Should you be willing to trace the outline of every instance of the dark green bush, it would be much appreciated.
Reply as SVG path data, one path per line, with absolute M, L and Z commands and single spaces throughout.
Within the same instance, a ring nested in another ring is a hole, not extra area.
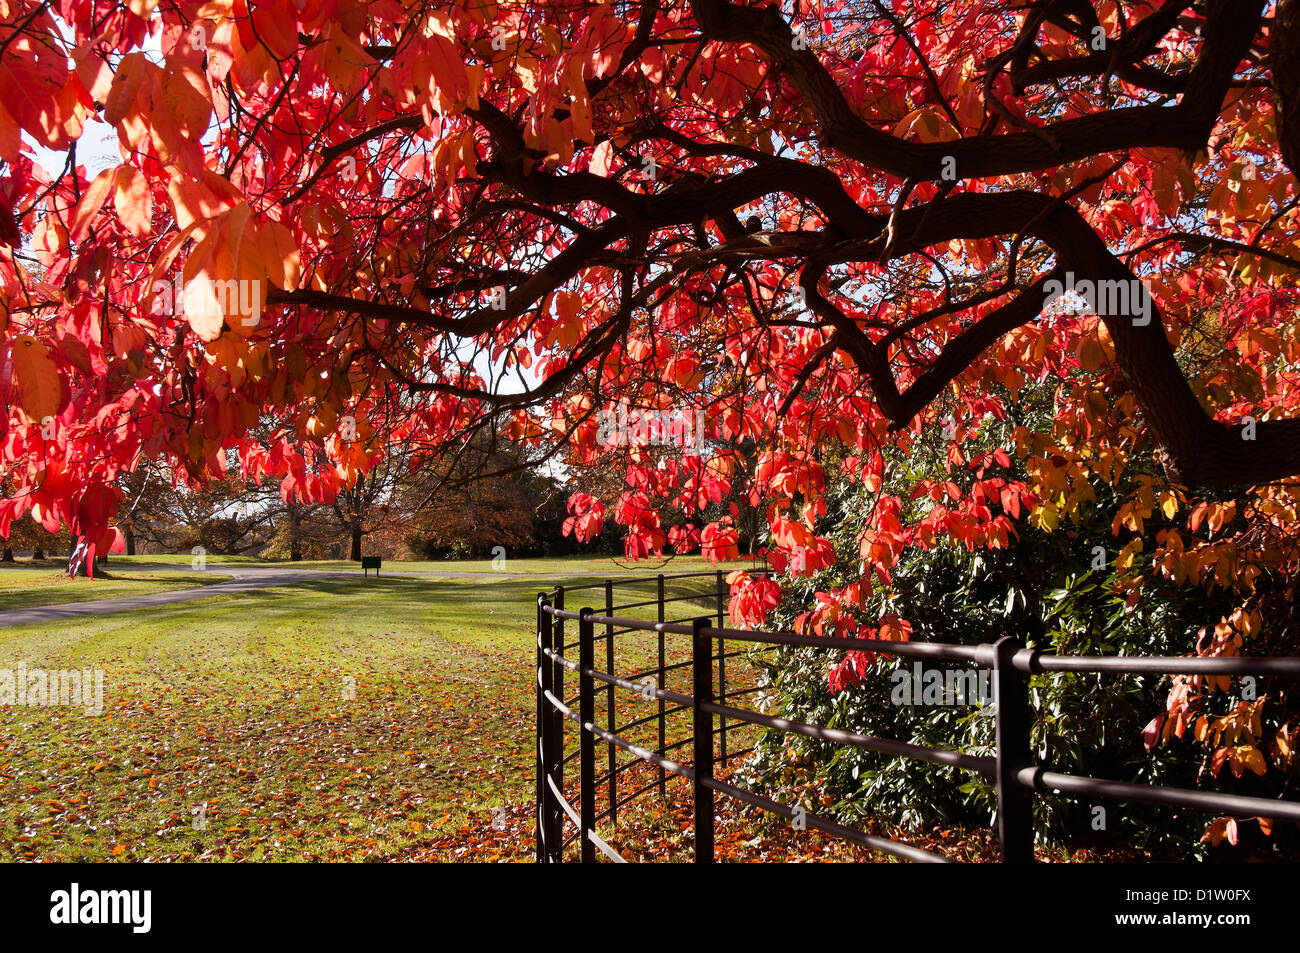
M 1152 582 L 1129 612 L 1115 584 L 1114 561 L 1121 544 L 1110 532 L 1117 491 L 1098 481 L 1094 508 L 1050 533 L 1018 520 L 1019 539 L 1005 549 L 968 549 L 950 542 L 906 549 L 887 586 L 879 586 L 859 619 L 871 625 L 887 612 L 910 620 L 915 640 L 975 645 L 1011 635 L 1033 647 L 1064 654 L 1187 654 L 1195 645 L 1197 631 L 1236 605 L 1230 594 Z M 988 825 L 997 803 L 991 783 L 966 771 L 834 745 L 793 734 L 767 733 L 746 768 L 748 780 L 780 800 L 858 823 L 873 817 L 914 830 L 937 824 Z M 1146 751 L 1141 730 L 1165 708 L 1168 677 L 1071 675 L 1033 676 L 1034 753 L 1043 764 L 1068 773 L 1151 784 L 1206 788 L 1206 779 L 1197 780 L 1206 752 L 1191 736 Z M 897 705 L 890 702 L 894 671 L 913 662 L 880 656 L 860 685 L 832 694 L 827 674 L 844 654 L 814 649 L 788 648 L 757 658 L 769 713 L 872 735 L 981 754 L 993 752 L 993 705 Z M 1124 842 L 1159 856 L 1192 857 L 1205 852 L 1200 840 L 1209 815 L 1106 801 L 1106 831 L 1093 831 L 1093 805 L 1051 795 L 1035 797 L 1036 830 L 1041 841 L 1076 844 Z M 829 487 L 828 511 L 818 528 L 836 542 L 839 566 L 808 578 L 783 577 L 784 601 L 773 621 L 786 628 L 814 604 L 814 594 L 854 580 L 843 567 L 856 565 L 864 515 L 874 499 L 857 481 L 841 481 Z M 886 491 L 905 500 L 919 475 L 942 475 L 942 446 L 933 440 L 918 442 L 907 456 L 888 460 Z M 987 450 L 1005 445 L 1003 424 L 994 422 L 983 435 Z M 1145 528 L 1148 554 L 1162 525 L 1153 519 Z M 1026 479 L 1023 464 L 1013 457 L 1007 479 Z M 1223 789 L 1234 789 L 1226 769 L 1217 783 Z M 1105 568 L 1097 569 L 1097 546 L 1104 555 Z

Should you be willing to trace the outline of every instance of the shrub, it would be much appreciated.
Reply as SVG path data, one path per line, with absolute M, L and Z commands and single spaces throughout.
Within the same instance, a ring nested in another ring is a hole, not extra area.
M 1123 479 L 1117 487 L 1094 481 L 1095 504 L 1056 527 L 1020 520 L 1006 549 L 969 548 L 941 538 L 931 548 L 909 547 L 861 609 L 860 621 L 873 626 L 888 618 L 910 625 L 913 639 L 961 644 L 989 643 L 1010 634 L 1032 647 L 1063 654 L 1187 654 L 1196 645 L 1198 629 L 1230 613 L 1238 601 L 1229 590 L 1179 586 L 1151 573 L 1135 602 L 1120 577 L 1145 569 L 1140 552 L 1121 575 L 1110 518 L 1125 487 Z M 1030 677 L 1034 757 L 1054 770 L 1109 779 L 1277 796 L 1279 779 L 1204 775 L 1205 749 L 1189 736 L 1147 751 L 1142 731 L 1165 707 L 1168 677 L 1053 674 Z M 990 823 L 997 803 L 992 783 L 967 771 L 830 744 L 794 734 L 769 732 L 762 738 L 745 770 L 748 780 L 778 799 L 857 823 L 870 816 L 912 829 L 938 822 L 981 826 Z M 993 704 L 898 705 L 891 698 L 900 668 L 912 670 L 912 660 L 789 647 L 756 657 L 766 712 L 872 735 L 979 754 L 994 753 Z M 1159 856 L 1202 856 L 1207 815 L 1128 803 L 1096 802 L 1106 809 L 1106 832 L 1093 831 L 1093 805 L 1062 796 L 1035 797 L 1035 825 L 1040 839 L 1055 842 L 1119 839 Z M 782 603 L 771 621 L 789 629 L 815 604 L 815 594 L 854 582 L 863 517 L 875 498 L 860 482 L 841 479 L 828 487 L 828 510 L 823 523 L 839 554 L 834 567 L 809 576 L 784 575 Z M 886 491 L 906 500 L 918 476 L 942 470 L 934 440 L 921 439 L 907 456 L 889 460 Z M 1024 463 L 1011 457 L 1007 479 L 1025 479 Z M 997 426 L 990 425 L 982 436 L 990 450 L 997 446 Z M 919 519 L 928 500 L 912 500 L 908 519 Z M 1216 705 L 1229 712 L 1236 699 L 1220 692 Z M 1146 538 L 1163 529 L 1157 518 L 1143 528 Z M 1290 833 L 1271 844 L 1273 850 L 1287 849 Z M 1274 706 L 1279 723 L 1289 713 Z M 943 479 L 964 480 L 955 470 Z M 1141 478 L 1140 464 L 1127 479 Z

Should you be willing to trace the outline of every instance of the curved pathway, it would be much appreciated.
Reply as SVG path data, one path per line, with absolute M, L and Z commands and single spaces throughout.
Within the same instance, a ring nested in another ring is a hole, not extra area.
M 215 574 L 233 577 L 226 581 L 203 586 L 114 598 L 43 606 L 21 609 L 0 610 L 0 627 L 18 626 L 133 610 L 295 584 L 316 579 L 356 578 L 358 570 L 335 570 L 297 569 L 289 567 L 212 563 L 208 569 Z M 538 574 L 495 572 L 392 571 L 383 573 L 385 577 L 423 578 L 438 581 L 490 578 L 507 581 L 529 578 L 547 579 L 592 577 L 592 573 L 568 572 L 542 575 Z M 129 567 L 131 572 L 176 571 L 185 567 L 163 564 L 134 564 Z M 636 573 L 614 574 L 610 578 Z
M 149 608 L 157 606 L 292 584 L 315 578 L 325 578 L 348 575 L 348 573 L 310 570 L 285 570 L 275 567 L 253 569 L 222 564 L 213 566 L 213 574 L 233 577 L 226 581 L 202 586 L 107 599 L 68 603 L 0 611 L 0 627 L 25 625 L 78 617 Z M 177 566 L 133 566 L 130 571 L 177 571 Z

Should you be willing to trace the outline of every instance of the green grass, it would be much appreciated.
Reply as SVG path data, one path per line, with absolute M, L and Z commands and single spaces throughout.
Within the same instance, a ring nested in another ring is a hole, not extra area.
M 64 572 L 42 569 L 0 570 L 0 611 L 126 597 L 209 585 L 228 580 L 232 577 L 204 572 L 112 572 L 110 576 L 99 575 L 93 580 L 86 577 L 71 578 Z
M 11 707 L 0 710 L 8 723 L 0 734 L 0 860 L 375 859 L 410 856 L 435 859 L 496 857 L 461 832 L 469 828 L 489 830 L 492 809 L 509 804 L 511 856 L 522 856 L 532 831 L 528 809 L 533 794 L 535 593 L 553 582 L 541 575 L 519 580 L 332 579 L 43 625 L 0 629 L 0 668 L 103 669 L 104 713 L 95 716 L 73 707 Z M 654 665 L 655 636 L 619 637 L 619 672 L 627 673 Z M 646 712 L 648 703 L 635 696 L 618 700 L 622 719 Z M 682 639 L 670 639 L 669 662 L 686 657 Z M 674 604 L 684 617 L 704 610 L 706 602 Z M 688 691 L 685 668 L 667 684 Z M 636 742 L 653 743 L 648 725 Z M 194 827 L 201 809 L 207 826 Z
M 763 561 L 743 560 L 713 564 L 697 555 L 657 559 L 647 559 L 636 562 L 604 556 L 590 556 L 507 558 L 499 569 L 490 559 L 472 560 L 384 560 L 384 568 L 394 572 L 427 572 L 443 574 L 540 575 L 559 575 L 586 573 L 598 576 L 627 574 L 648 575 L 706 571 L 761 568 Z M 244 566 L 271 566 L 317 570 L 361 572 L 360 564 L 344 560 L 306 560 L 297 562 L 266 560 L 245 556 L 226 556 L 209 554 L 205 557 L 208 564 Z M 188 553 L 134 556 L 112 556 L 112 565 L 190 565 L 194 557 Z

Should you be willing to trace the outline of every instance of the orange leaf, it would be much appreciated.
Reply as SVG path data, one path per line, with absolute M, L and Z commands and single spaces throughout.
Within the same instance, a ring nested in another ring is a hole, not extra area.
M 288 59 L 298 48 L 298 32 L 296 23 L 288 6 L 282 1 L 277 3 L 263 2 L 250 12 L 250 16 L 257 40 L 266 45 L 274 56 L 280 60 Z
M 62 378 L 44 345 L 31 335 L 19 335 L 13 349 L 13 362 L 21 393 L 21 406 L 31 421 L 39 423 L 58 414 L 64 402 L 64 388 Z
M 291 290 L 296 289 L 301 279 L 301 261 L 298 249 L 292 234 L 284 224 L 273 221 L 259 223 L 257 231 L 257 239 L 262 261 L 266 268 L 269 281 L 280 289 Z
M 116 174 L 116 169 L 105 169 L 97 175 L 84 192 L 75 210 L 69 230 L 69 236 L 72 241 L 78 242 L 84 239 L 95 216 L 103 207 L 112 189 Z
M 463 103 L 468 98 L 469 90 L 468 77 L 464 60 L 452 42 L 440 35 L 435 34 L 427 38 L 427 63 L 431 76 L 435 83 L 444 109 L 453 104 Z
M 223 236 L 224 228 L 213 228 L 190 255 L 183 271 L 183 307 L 186 320 L 199 338 L 206 342 L 215 341 L 221 334 L 225 316 L 217 296 L 216 280 L 221 278 L 215 274 L 218 246 Z
M 119 125 L 134 106 L 139 92 L 152 66 L 141 52 L 132 52 L 123 57 L 113 78 L 103 112 L 103 118 L 112 125 Z

